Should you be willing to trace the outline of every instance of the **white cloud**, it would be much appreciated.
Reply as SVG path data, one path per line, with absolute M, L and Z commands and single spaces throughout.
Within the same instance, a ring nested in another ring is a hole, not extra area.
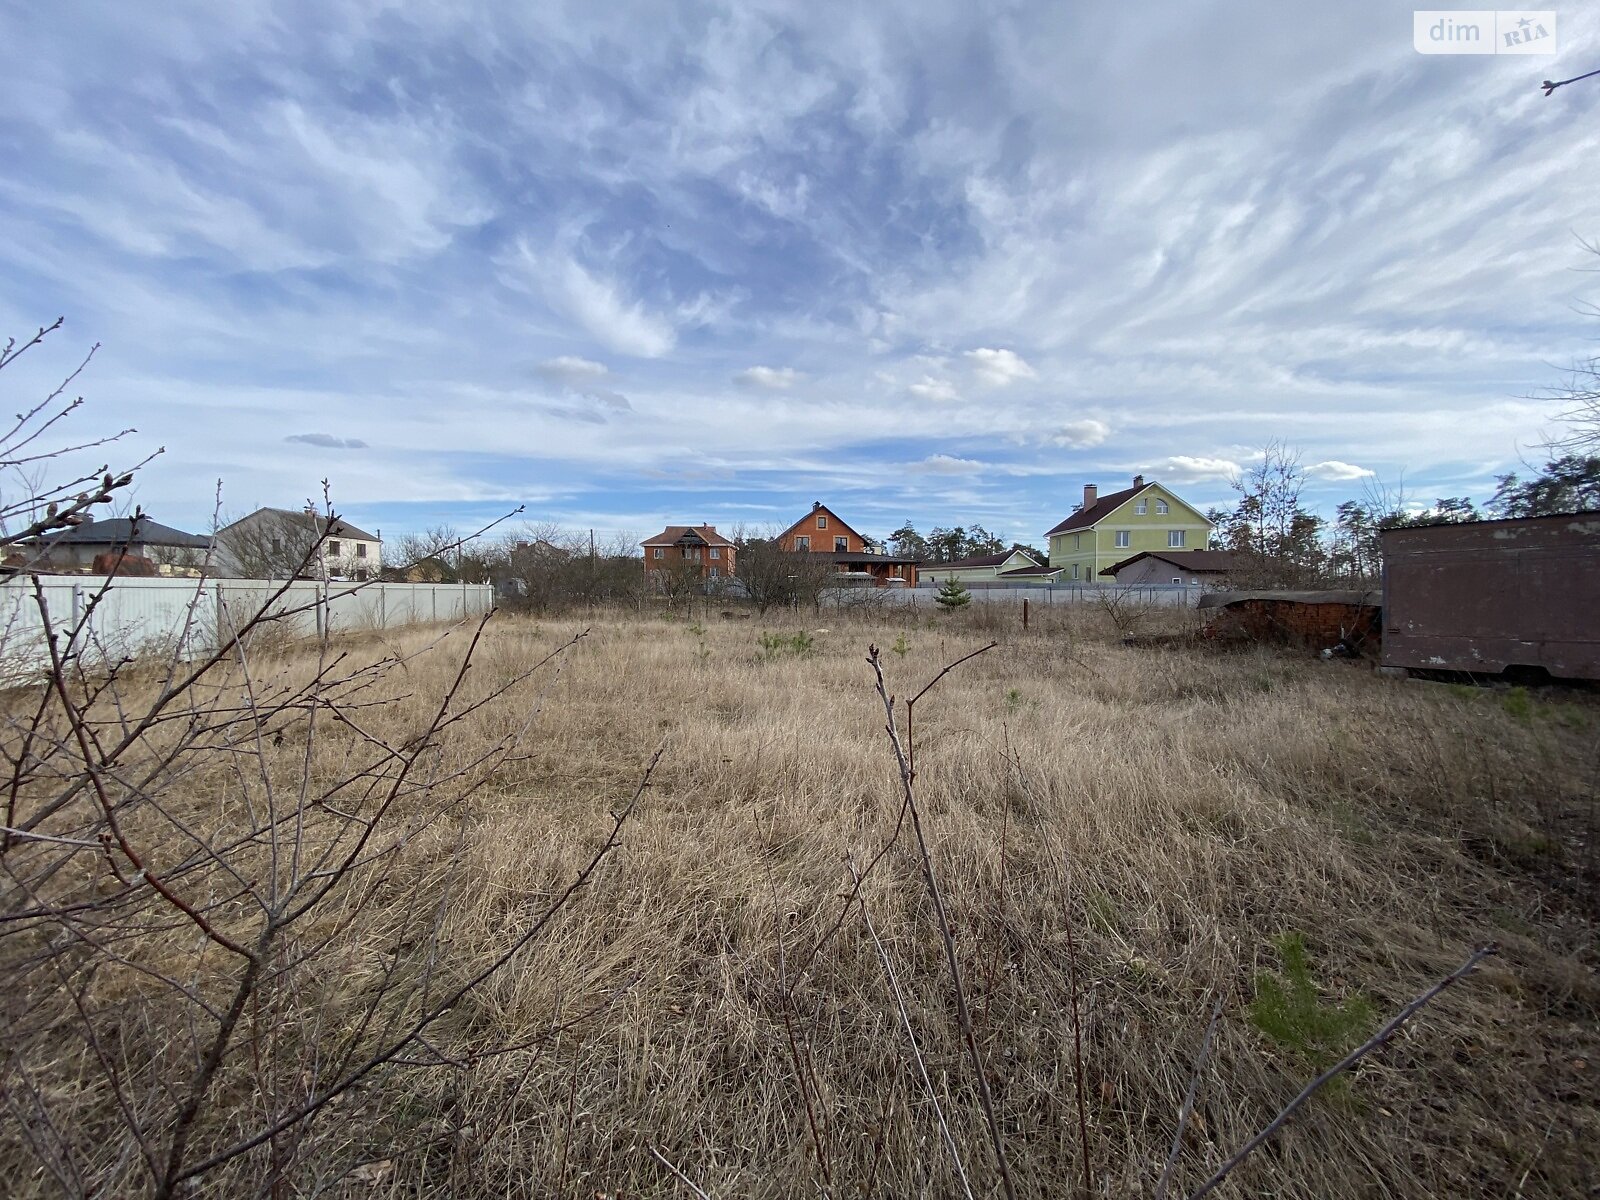
M 1376 473 L 1372 470 L 1336 460 L 1329 460 L 1314 464 L 1306 469 L 1306 474 L 1312 477 L 1325 480 L 1343 482 L 1375 477 Z
M 787 390 L 803 378 L 802 374 L 793 368 L 788 367 L 776 368 L 758 365 L 739 372 L 734 377 L 734 381 L 744 386 L 772 390 Z
M 339 437 L 320 433 L 306 433 L 286 436 L 284 440 L 291 443 L 300 443 L 328 449 L 367 449 L 367 443 L 361 439 Z
M 613 412 L 623 412 L 632 411 L 632 404 L 626 396 L 618 392 L 602 389 L 587 389 L 580 392 L 585 398 Z
M 1208 481 L 1229 481 L 1243 472 L 1240 464 L 1231 460 L 1211 457 L 1172 456 L 1159 463 L 1153 477 L 1172 483 L 1194 483 Z
M 539 374 L 551 381 L 571 386 L 587 383 L 608 375 L 608 368 L 603 364 L 577 356 L 563 355 L 542 362 L 537 369 Z
M 973 371 L 980 381 L 990 386 L 1005 386 L 1018 380 L 1036 378 L 1036 371 L 1012 350 L 1000 348 L 978 348 L 965 353 L 964 357 L 971 361 Z
M 936 474 L 955 475 L 966 475 L 979 473 L 989 469 L 986 463 L 940 453 L 932 455 L 913 465 L 913 470 Z
M 959 395 L 952 383 L 947 380 L 936 379 L 931 376 L 924 376 L 920 381 L 910 384 L 907 390 L 922 399 L 943 402 L 951 402 L 959 399 Z
M 625 6 L 531 6 L 487 24 L 452 6 L 413 5 L 370 55 L 366 4 L 317 6 L 306 22 L 277 20 L 257 2 L 221 19 L 200 7 L 151 24 L 127 6 L 103 6 L 69 29 L 35 21 L 0 42 L 0 101 L 18 169 L 0 174 L 0 276 L 24 281 L 0 299 L 1 331 L 65 310 L 80 336 L 116 351 L 91 372 L 107 420 L 184 447 L 194 471 L 169 471 L 172 502 L 193 503 L 197 472 L 250 470 L 264 503 L 299 493 L 314 458 L 337 465 L 344 494 L 417 497 L 568 486 L 612 494 L 615 471 L 658 462 L 666 447 L 808 496 L 845 477 L 865 501 L 897 485 L 865 460 L 895 437 L 961 448 L 1006 484 L 934 454 L 905 485 L 950 476 L 906 508 L 922 524 L 962 488 L 1011 505 L 1020 528 L 1054 472 L 1152 469 L 1183 445 L 1210 455 L 1167 458 L 1163 478 L 1223 481 L 1270 435 L 1304 448 L 1318 497 L 1406 467 L 1418 490 L 1456 495 L 1464 461 L 1486 481 L 1549 419 L 1549 404 L 1525 403 L 1592 334 L 1569 213 L 1585 211 L 1600 128 L 1537 96 L 1517 60 L 1484 60 L 1475 86 L 1416 69 L 1409 47 L 1385 33 L 1377 0 L 1323 7 L 1290 44 L 1244 10 L 1098 15 L 1033 0 L 997 24 L 983 14 L 743 6 L 706 20 L 674 13 L 644 27 Z M 1211 67 L 1260 57 L 1263 45 L 1293 65 L 1279 104 L 1255 104 Z M 386 413 L 382 454 L 288 445 L 280 431 L 362 429 L 374 410 Z M 1054 120 L 1063 61 L 1092 97 L 1068 126 Z M 548 68 L 511 82 L 495 66 L 537 49 Z M 1154 60 L 1170 67 L 1125 95 L 1107 84 Z M 483 286 L 483 244 L 510 247 L 493 264 L 514 294 Z M 287 412 L 283 346 L 309 395 Z M 1573 12 L 1571 44 L 1600 32 L 1600 12 Z M 218 383 L 255 407 L 213 416 Z M 469 420 L 439 398 L 480 389 Z M 1496 138 L 1508 118 L 1528 137 Z
M 676 330 L 669 320 L 647 311 L 642 303 L 627 298 L 618 282 L 593 273 L 569 253 L 538 254 L 527 239 L 519 239 L 514 249 L 497 260 L 499 279 L 515 291 L 542 296 L 555 311 L 573 321 L 598 342 L 616 352 L 642 358 L 655 358 L 667 354 L 676 344 Z
M 1111 432 L 1109 425 L 1103 421 L 1092 418 L 1085 418 L 1066 422 L 1056 427 L 1047 440 L 1058 446 L 1077 449 L 1094 447 L 1103 443 Z
M 571 257 L 559 269 L 555 298 L 559 305 L 599 342 L 618 352 L 645 358 L 660 357 L 672 349 L 676 340 L 676 330 L 663 318 L 646 312 L 641 304 L 629 301 L 616 283 L 593 274 Z

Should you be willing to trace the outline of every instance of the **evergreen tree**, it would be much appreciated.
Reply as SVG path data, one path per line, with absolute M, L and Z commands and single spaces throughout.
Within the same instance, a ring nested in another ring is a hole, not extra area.
M 915 529 L 911 522 L 907 521 L 904 525 L 889 535 L 889 546 L 893 554 L 897 556 L 917 559 L 924 562 L 932 561 L 932 556 L 928 543 Z
M 971 602 L 972 598 L 971 594 L 960 581 L 952 578 L 945 581 L 940 587 L 935 597 L 938 604 L 947 610 L 953 610 L 964 606 Z
M 1570 454 L 1548 461 L 1541 473 L 1525 481 L 1512 472 L 1498 478 L 1498 487 L 1488 506 L 1493 515 L 1506 518 L 1551 515 L 1600 510 L 1600 456 Z

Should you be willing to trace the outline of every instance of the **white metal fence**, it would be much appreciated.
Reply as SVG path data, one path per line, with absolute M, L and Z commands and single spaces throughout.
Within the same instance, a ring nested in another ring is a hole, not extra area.
M 36 666 L 45 653 L 45 618 L 62 639 L 89 614 L 73 646 L 84 657 L 116 657 L 150 651 L 191 654 L 212 649 L 254 616 L 284 585 L 283 581 L 146 577 L 42 576 L 14 576 L 0 583 L 0 655 L 9 667 Z M 268 617 L 290 636 L 315 636 L 324 631 L 373 629 L 461 619 L 487 612 L 494 604 L 493 586 L 485 584 L 326 583 L 319 581 L 294 581 L 268 607 Z

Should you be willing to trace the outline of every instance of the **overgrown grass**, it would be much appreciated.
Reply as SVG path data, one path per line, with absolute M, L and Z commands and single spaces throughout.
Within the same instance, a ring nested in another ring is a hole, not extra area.
M 696 665 L 686 670 L 684 626 L 653 619 L 600 619 L 547 691 L 531 742 L 462 806 L 457 822 L 420 833 L 336 972 L 313 994 L 281 997 L 274 1019 L 285 1041 L 331 1035 L 406 937 L 382 897 L 421 895 L 451 954 L 412 969 L 463 979 L 492 957 L 572 878 L 657 743 L 669 752 L 620 850 L 523 961 L 441 1022 L 437 1041 L 458 1067 L 381 1073 L 337 1111 L 343 1150 L 302 1170 L 306 1194 L 631 1197 L 688 1195 L 657 1154 L 714 1197 L 959 1195 L 875 946 L 854 910 L 831 938 L 849 882 L 842 858 L 865 864 L 894 831 L 900 794 L 864 652 L 870 641 L 892 647 L 889 687 L 902 697 L 993 635 L 1002 645 L 951 675 L 916 708 L 916 776 L 1019 1192 L 1030 1197 L 1070 1196 L 1080 1175 L 1066 928 L 1074 931 L 1091 1171 L 1103 1195 L 1148 1195 L 1165 1156 L 1213 995 L 1226 1001 L 1174 1193 L 1199 1181 L 1323 1064 L 1488 938 L 1502 940 L 1503 957 L 1445 995 L 1348 1084 L 1348 1103 L 1318 1100 L 1219 1194 L 1292 1198 L 1581 1195 L 1600 1134 L 1600 992 L 1593 909 L 1550 874 L 1579 852 L 1572 823 L 1596 794 L 1589 701 L 1569 702 L 1586 719 L 1538 721 L 1442 687 L 1383 682 L 1357 666 L 1274 654 L 1125 649 L 1092 614 L 1035 612 L 1030 632 L 978 603 L 905 637 L 908 615 L 827 616 L 828 631 L 763 634 L 753 654 L 747 625 L 690 626 Z M 993 1167 L 915 854 L 892 849 L 862 889 L 942 1108 L 981 1195 L 995 1195 Z M 470 687 L 489 689 L 572 634 L 571 622 L 493 624 Z M 410 664 L 388 705 L 365 709 L 366 730 L 401 742 L 454 666 L 445 654 Z M 287 779 L 306 757 L 332 776 L 358 741 L 347 727 L 289 728 L 278 750 Z M 0 1174 L 9 1196 L 51 1195 L 27 1148 L 41 1130 L 0 1129 Z M 464 758 L 528 711 L 538 692 L 518 689 L 455 732 L 447 754 Z M 111 966 L 95 980 L 154 1011 L 123 1036 L 180 1039 L 135 970 Z M 203 823 L 237 803 L 226 762 L 167 803 Z M 85 1050 L 65 1044 L 35 1083 L 65 1095 L 78 1086 Z M 1536 871 L 1512 855 L 1482 852 L 1520 829 L 1550 842 Z M 115 1096 L 83 1092 L 77 1112 L 115 1136 Z M 356 660 L 422 635 L 370 634 L 344 646 Z M 125 954 L 183 954 L 186 943 L 166 935 Z M 10 1001 L 21 1008 L 67 1003 L 44 989 Z M 219 1176 L 211 1194 L 249 1194 L 248 1180 Z M 312 661 L 279 651 L 286 676 L 315 670 Z

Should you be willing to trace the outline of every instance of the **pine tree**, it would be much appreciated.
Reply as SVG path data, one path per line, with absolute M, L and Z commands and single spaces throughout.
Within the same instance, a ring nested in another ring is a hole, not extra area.
M 947 610 L 957 609 L 971 602 L 971 594 L 958 579 L 948 578 L 940 587 L 935 597 L 937 603 Z

